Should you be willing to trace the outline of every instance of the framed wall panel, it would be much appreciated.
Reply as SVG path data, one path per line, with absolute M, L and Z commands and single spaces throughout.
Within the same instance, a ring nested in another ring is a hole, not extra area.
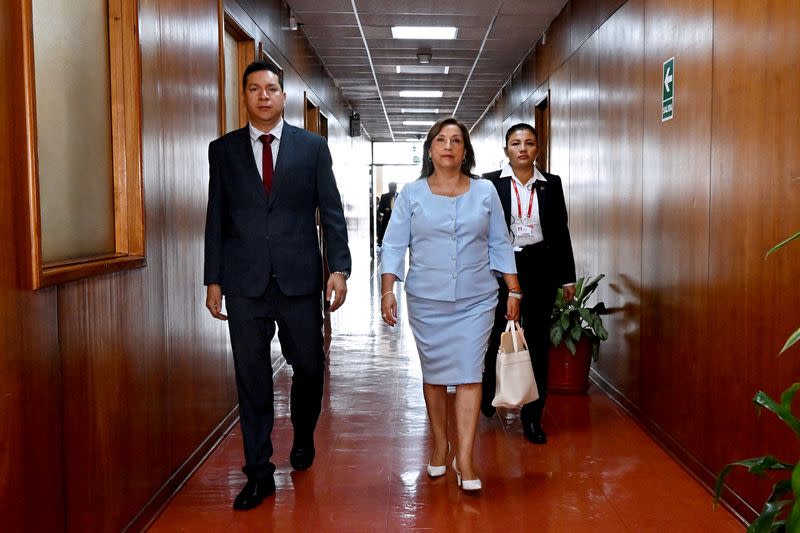
M 144 265 L 144 212 L 141 171 L 140 66 L 137 29 L 138 17 L 136 0 L 101 0 L 76 4 L 63 1 L 26 0 L 23 5 L 22 52 L 24 67 L 27 157 L 26 176 L 29 260 L 24 267 L 24 284 L 34 289 L 95 275 Z M 95 173 L 102 182 L 92 184 L 82 179 L 87 172 Z M 76 38 L 72 27 L 83 27 L 82 39 Z M 55 53 L 57 62 L 69 66 L 61 69 L 51 64 Z M 60 14 L 56 25 L 51 15 L 55 9 Z M 105 211 L 91 221 L 90 216 L 99 209 Z M 92 95 L 89 102 L 81 101 L 88 91 Z

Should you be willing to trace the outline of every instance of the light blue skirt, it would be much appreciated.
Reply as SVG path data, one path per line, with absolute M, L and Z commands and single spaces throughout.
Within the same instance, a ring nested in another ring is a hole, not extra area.
M 433 300 L 406 294 L 408 320 L 414 335 L 420 359 L 424 383 L 442 385 L 451 385 L 475 383 L 481 382 L 485 355 L 497 305 L 497 290 L 490 293 L 474 297 L 460 299 L 454 302 Z

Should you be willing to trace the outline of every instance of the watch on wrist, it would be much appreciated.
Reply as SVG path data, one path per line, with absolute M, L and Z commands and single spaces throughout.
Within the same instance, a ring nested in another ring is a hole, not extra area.
M 516 291 L 509 291 L 508 296 L 516 299 L 521 300 L 523 295 L 522 296 L 522 292 Z
M 348 280 L 350 276 L 350 273 L 345 271 L 335 271 L 334 274 L 338 274 L 344 277 L 345 280 Z

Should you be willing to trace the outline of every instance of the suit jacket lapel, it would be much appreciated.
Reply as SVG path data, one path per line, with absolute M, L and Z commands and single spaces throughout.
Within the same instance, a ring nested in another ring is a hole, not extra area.
M 245 175 L 244 180 L 248 187 L 251 185 L 257 188 L 266 202 L 267 198 L 263 185 L 263 181 L 260 174 L 254 157 L 252 143 L 250 136 L 249 126 L 246 126 L 236 131 L 236 149 L 238 153 L 235 156 L 234 160 L 238 160 L 243 162 Z
M 277 161 L 276 160 L 271 193 L 268 200 L 271 206 L 286 184 L 285 183 L 288 177 L 286 176 L 289 162 L 292 140 L 294 133 L 294 127 L 284 121 L 284 123 L 281 135 Z
M 504 210 L 505 218 L 507 225 L 510 229 L 511 219 L 511 194 L 510 190 L 511 186 L 509 177 L 497 177 L 497 189 L 501 204 Z

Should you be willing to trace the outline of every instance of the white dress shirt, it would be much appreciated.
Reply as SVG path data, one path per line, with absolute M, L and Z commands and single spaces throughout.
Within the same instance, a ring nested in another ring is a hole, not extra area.
M 254 157 L 259 173 L 263 179 L 262 159 L 263 151 L 263 145 L 259 138 L 263 134 L 273 134 L 273 139 L 270 145 L 272 150 L 273 171 L 277 160 L 280 143 L 284 122 L 281 118 L 279 122 L 270 132 L 262 132 L 249 123 L 249 128 L 253 153 Z
M 534 167 L 533 176 L 524 184 L 515 176 L 510 164 L 506 164 L 501 172 L 500 177 L 511 177 L 509 182 L 511 203 L 511 228 L 514 241 L 515 251 L 519 251 L 522 247 L 544 241 L 540 220 L 538 200 L 536 196 L 535 182 L 539 181 L 546 182 L 546 178 Z M 528 218 L 529 206 L 530 208 L 530 218 Z

